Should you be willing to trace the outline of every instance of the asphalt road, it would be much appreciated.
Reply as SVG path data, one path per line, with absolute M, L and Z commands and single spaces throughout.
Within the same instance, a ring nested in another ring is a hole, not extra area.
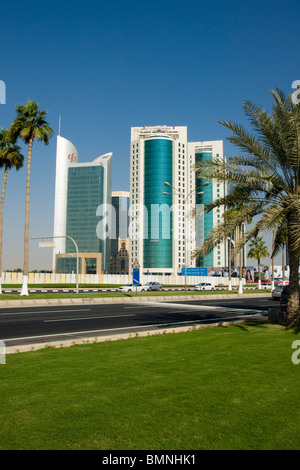
M 182 326 L 188 326 L 247 318 L 254 318 L 260 315 L 267 315 L 268 307 L 274 306 L 274 302 L 271 297 L 255 298 L 243 298 L 237 298 L 202 300 L 191 300 L 164 302 L 150 301 L 137 303 L 85 305 L 34 307 L 22 307 L 0 308 L 0 340 L 4 341 L 6 346 L 17 346 L 40 343 L 47 343 L 55 341 L 76 340 L 80 338 L 93 338 L 124 333 L 132 333 L 160 329 L 171 329 Z

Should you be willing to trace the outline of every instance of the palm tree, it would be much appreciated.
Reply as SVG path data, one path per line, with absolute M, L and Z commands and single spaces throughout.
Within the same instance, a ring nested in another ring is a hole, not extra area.
M 53 131 L 44 117 L 48 114 L 44 111 L 39 110 L 37 102 L 28 101 L 25 105 L 17 105 L 16 110 L 17 115 L 10 128 L 10 134 L 14 142 L 16 141 L 18 137 L 22 138 L 28 146 L 27 169 L 26 197 L 25 202 L 25 218 L 24 241 L 24 253 L 23 282 L 21 295 L 28 295 L 28 279 L 29 257 L 29 201 L 30 187 L 32 144 L 35 138 L 39 141 L 43 141 L 46 146 L 49 142 L 49 138 L 53 135 Z
M 0 167 L 4 167 L 4 173 L 2 187 L 0 207 L 0 294 L 2 294 L 1 286 L 2 278 L 1 280 L 2 270 L 2 254 L 3 232 L 3 212 L 5 193 L 7 180 L 8 170 L 12 168 L 19 169 L 23 166 L 23 162 L 24 158 L 20 151 L 20 147 L 13 144 L 9 135 L 9 131 L 5 129 L 1 129 L 0 134 Z
M 250 250 L 248 254 L 248 257 L 257 259 L 258 267 L 258 287 L 260 290 L 261 286 L 261 268 L 260 270 L 261 264 L 260 265 L 261 258 L 269 257 L 269 253 L 268 251 L 265 243 L 262 239 L 261 237 L 257 237 L 251 241 L 249 247 L 250 245 Z
M 249 120 L 254 132 L 251 134 L 242 126 L 233 122 L 218 121 L 234 134 L 228 138 L 231 143 L 239 148 L 243 154 L 228 158 L 224 169 L 224 163 L 214 159 L 210 162 L 202 162 L 197 164 L 196 169 L 200 178 L 209 177 L 219 181 L 226 179 L 229 188 L 227 195 L 217 201 L 213 201 L 206 209 L 208 211 L 225 204 L 227 208 L 235 207 L 237 201 L 242 201 L 243 205 L 242 213 L 237 215 L 237 220 L 250 214 L 260 216 L 257 221 L 249 231 L 244 234 L 242 244 L 261 233 L 271 230 L 283 223 L 287 225 L 288 246 L 290 269 L 289 296 L 285 321 L 287 326 L 295 326 L 300 324 L 299 292 L 300 219 L 300 105 L 293 103 L 290 95 L 286 96 L 278 89 L 270 92 L 273 99 L 272 114 L 249 101 L 243 103 L 243 108 L 246 116 Z M 214 236 L 224 240 L 227 227 L 219 227 L 214 235 L 210 237 L 210 244 L 214 242 Z
M 232 244 L 240 247 L 240 242 L 242 238 L 243 228 L 243 222 L 240 221 L 236 226 L 235 222 L 236 218 L 239 211 L 239 207 L 229 209 L 223 213 L 224 223 L 228 232 L 227 239 L 229 239 L 228 259 L 229 269 L 229 281 L 228 290 L 232 290 L 231 281 L 231 266 L 232 260 L 235 256 L 232 256 Z M 242 283 L 242 259 L 243 261 L 242 246 L 238 253 L 236 249 L 234 254 L 239 254 L 239 285 L 238 292 L 241 293 L 243 292 Z

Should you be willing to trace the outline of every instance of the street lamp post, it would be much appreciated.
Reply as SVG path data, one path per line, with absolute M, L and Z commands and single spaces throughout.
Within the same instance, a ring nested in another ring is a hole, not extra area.
M 173 191 L 172 193 L 164 192 L 161 193 L 164 195 L 169 195 L 177 192 L 182 198 L 184 202 L 184 206 L 186 206 L 186 203 L 191 195 L 193 193 L 197 190 L 196 189 L 192 190 L 188 193 L 186 197 L 184 197 L 183 193 L 179 189 L 172 187 L 172 185 L 168 182 L 164 182 L 164 185 L 172 189 Z M 185 292 L 187 289 L 187 250 L 186 243 L 188 239 L 187 235 L 188 225 L 186 222 L 186 210 L 185 212 L 185 218 L 184 243 L 184 251 L 185 265 L 184 269 L 185 273 Z M 204 187 L 209 185 L 211 183 L 207 182 L 206 182 L 200 187 Z M 205 193 L 202 191 L 200 191 L 195 193 L 199 195 Z
M 79 291 L 78 284 L 78 273 L 79 259 L 79 255 L 78 248 L 77 244 L 74 239 L 69 236 L 49 236 L 45 237 L 35 237 L 31 239 L 44 239 L 63 238 L 67 238 L 71 240 L 74 244 L 76 251 L 76 293 L 80 292 Z

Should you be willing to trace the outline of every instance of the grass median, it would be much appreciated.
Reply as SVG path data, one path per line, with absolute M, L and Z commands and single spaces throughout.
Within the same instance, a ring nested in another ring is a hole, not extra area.
M 258 323 L 196 330 L 185 333 L 176 333 L 100 343 L 91 343 L 67 348 L 47 349 L 6 356 L 6 365 L 0 365 L 1 389 L 0 414 L 1 430 L 0 449 L 85 449 L 118 450 L 277 449 L 300 449 L 300 410 L 299 406 L 300 366 L 291 362 L 292 342 L 299 338 L 298 334 L 279 325 Z

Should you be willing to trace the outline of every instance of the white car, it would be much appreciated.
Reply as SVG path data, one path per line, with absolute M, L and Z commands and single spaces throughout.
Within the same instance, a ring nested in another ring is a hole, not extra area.
M 194 290 L 204 291 L 208 290 L 206 291 L 213 291 L 214 289 L 214 287 L 211 283 L 207 283 L 204 282 L 200 283 L 194 287 Z
M 163 286 L 162 285 L 161 283 L 155 282 L 148 282 L 142 286 L 148 291 L 152 291 L 156 290 L 161 291 Z
M 127 284 L 128 285 L 120 286 L 117 291 L 120 292 L 144 292 L 146 291 L 145 287 L 141 285 Z

